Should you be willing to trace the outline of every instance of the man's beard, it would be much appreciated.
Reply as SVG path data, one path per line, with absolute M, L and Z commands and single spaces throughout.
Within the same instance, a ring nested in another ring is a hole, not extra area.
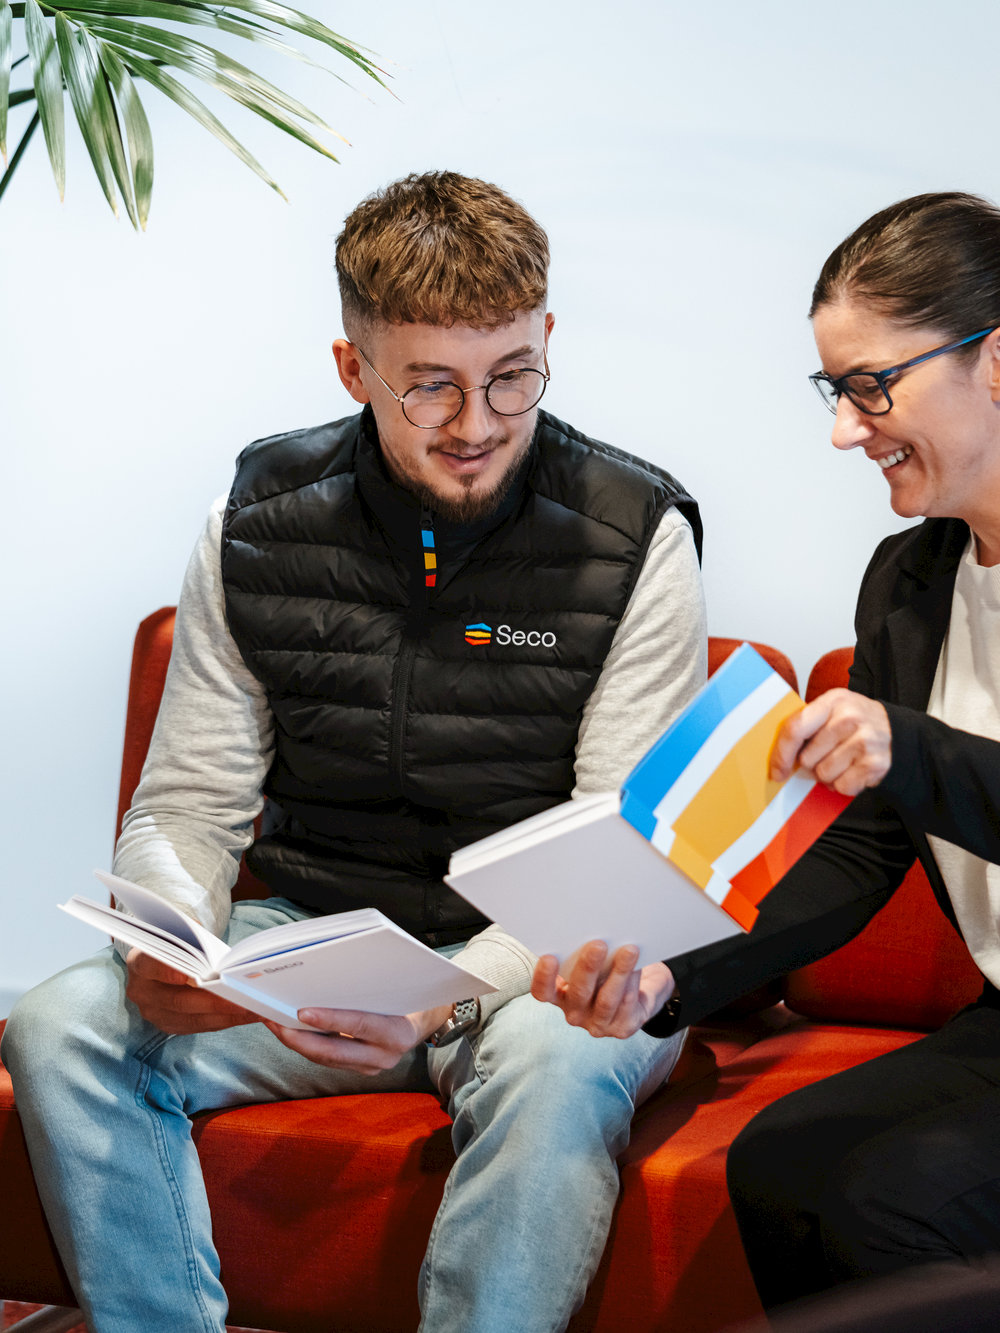
M 530 445 L 530 440 L 512 457 L 503 473 L 494 485 L 487 489 L 476 487 L 477 477 L 473 476 L 456 478 L 466 494 L 458 498 L 442 496 L 426 484 L 420 483 L 412 486 L 414 494 L 436 516 L 453 523 L 468 524 L 487 517 L 498 509 L 509 492 L 520 471 Z

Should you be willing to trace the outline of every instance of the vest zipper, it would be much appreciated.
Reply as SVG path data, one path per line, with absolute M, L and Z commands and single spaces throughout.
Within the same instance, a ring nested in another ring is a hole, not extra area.
M 425 611 L 429 603 L 431 592 L 436 587 L 437 562 L 432 514 L 423 506 L 420 521 L 420 536 L 423 565 L 423 594 L 415 597 L 394 672 L 393 687 L 393 712 L 390 742 L 390 768 L 399 789 L 403 790 L 405 775 L 403 756 L 410 684 L 418 641 L 414 628 L 415 621 L 422 621 L 422 614 L 418 617 L 415 613 Z

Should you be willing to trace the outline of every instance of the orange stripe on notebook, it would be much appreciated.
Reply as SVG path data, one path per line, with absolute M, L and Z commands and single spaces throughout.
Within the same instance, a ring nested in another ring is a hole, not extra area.
M 784 719 L 803 708 L 801 700 L 790 691 L 749 729 L 722 759 L 687 806 L 672 823 L 676 833 L 712 862 L 756 821 L 782 786 L 768 778 L 768 761 L 779 728 Z
M 675 836 L 667 856 L 669 860 L 689 878 L 701 891 L 705 890 L 713 876 L 713 867 L 700 851 L 689 844 L 681 837 Z

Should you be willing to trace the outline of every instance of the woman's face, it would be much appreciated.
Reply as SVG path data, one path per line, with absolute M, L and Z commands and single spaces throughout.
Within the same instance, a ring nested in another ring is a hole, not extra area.
M 1000 518 L 1000 336 L 993 332 L 978 346 L 973 360 L 949 353 L 902 372 L 889 386 L 893 407 L 880 416 L 865 415 L 843 394 L 839 399 L 832 440 L 837 449 L 863 448 L 867 457 L 881 469 L 890 489 L 890 506 L 902 517 L 956 517 L 966 520 L 977 534 L 985 522 L 991 531 Z M 814 333 L 824 372 L 835 378 L 852 372 L 884 370 L 949 342 L 955 337 L 937 328 L 912 328 L 887 318 L 860 299 L 845 298 L 820 307 L 813 318 Z

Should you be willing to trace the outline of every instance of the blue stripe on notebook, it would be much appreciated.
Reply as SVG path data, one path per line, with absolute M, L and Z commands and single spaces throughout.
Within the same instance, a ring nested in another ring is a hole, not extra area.
M 628 776 L 622 788 L 623 796 L 631 795 L 640 805 L 652 811 L 724 717 L 772 674 L 772 667 L 746 643 L 729 657 L 712 677 L 704 689 L 681 714 Z
M 623 790 L 620 807 L 620 815 L 650 842 L 656 829 L 656 818 L 648 807 L 636 799 L 631 790 Z

